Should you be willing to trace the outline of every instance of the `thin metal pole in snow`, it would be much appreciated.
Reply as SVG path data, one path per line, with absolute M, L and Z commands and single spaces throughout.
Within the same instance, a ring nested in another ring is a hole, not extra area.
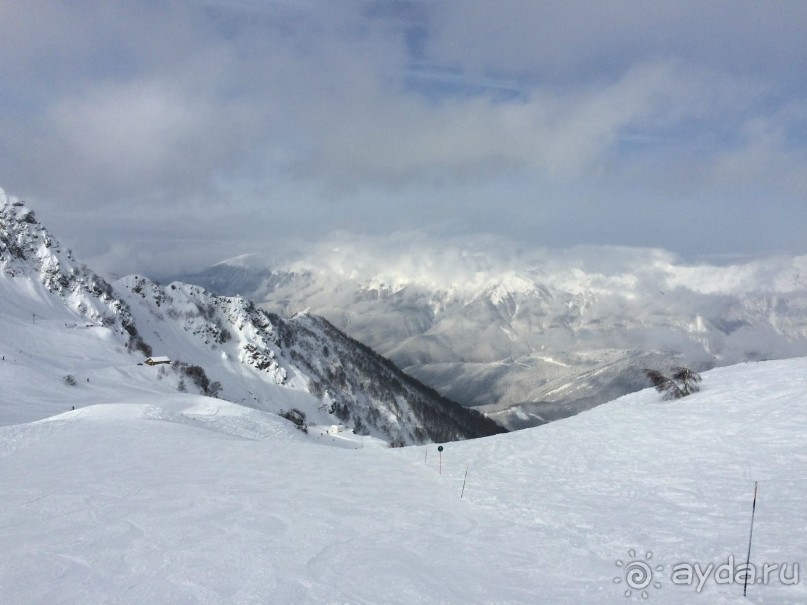
M 463 498 L 465 486 L 466 485 L 468 470 L 468 466 L 466 465 L 465 477 L 464 478 L 461 494 L 461 499 Z
M 743 596 L 746 597 L 748 580 L 750 573 L 750 559 L 753 529 L 758 486 L 758 482 L 755 481 L 754 495 L 753 499 L 751 524 L 749 536 L 749 540 L 745 572 Z

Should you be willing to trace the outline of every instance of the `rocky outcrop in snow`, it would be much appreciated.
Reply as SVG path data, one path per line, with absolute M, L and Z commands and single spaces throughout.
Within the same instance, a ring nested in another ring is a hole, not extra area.
M 281 385 L 287 389 L 311 396 L 315 406 L 300 410 L 308 417 L 329 424 L 344 423 L 360 433 L 371 434 L 396 445 L 453 440 L 499 432 L 501 428 L 480 414 L 448 400 L 403 373 L 393 364 L 360 343 L 351 339 L 322 318 L 301 314 L 288 320 L 259 308 L 243 298 L 215 296 L 199 286 L 176 282 L 164 287 L 141 276 L 129 276 L 116 282 L 117 291 L 128 303 L 142 332 L 161 353 L 205 368 L 210 377 L 223 385 L 220 395 L 233 401 L 278 412 L 289 412 L 274 406 L 272 396 L 264 397 L 258 392 L 261 384 Z M 232 381 L 231 373 L 241 374 L 246 382 Z
M 0 188 L 0 272 L 8 277 L 20 279 L 33 279 L 41 283 L 51 292 L 64 300 L 65 304 L 83 318 L 96 324 L 113 328 L 121 334 L 136 335 L 136 329 L 126 304 L 116 297 L 110 284 L 74 258 L 71 250 L 64 248 L 37 220 L 33 211 L 17 198 L 8 195 Z

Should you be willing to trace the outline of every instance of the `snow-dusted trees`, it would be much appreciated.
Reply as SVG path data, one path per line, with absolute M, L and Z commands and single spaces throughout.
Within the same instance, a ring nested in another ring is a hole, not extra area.
M 700 390 L 699 384 L 701 381 L 701 376 L 696 372 L 684 367 L 675 367 L 671 376 L 667 376 L 656 370 L 650 369 L 645 369 L 645 375 L 651 382 L 653 386 L 658 392 L 663 393 L 663 400 L 669 400 L 678 399 L 684 397 Z
M 221 393 L 222 386 L 219 381 L 210 381 L 205 371 L 201 366 L 191 365 L 179 360 L 175 360 L 171 365 L 173 370 L 181 375 L 178 391 L 186 392 L 186 387 L 184 377 L 188 377 L 198 388 L 204 394 L 212 397 L 216 397 Z
M 296 428 L 304 433 L 308 433 L 308 429 L 305 412 L 302 411 L 296 408 L 293 408 L 287 411 L 282 410 L 279 415 L 295 424 Z

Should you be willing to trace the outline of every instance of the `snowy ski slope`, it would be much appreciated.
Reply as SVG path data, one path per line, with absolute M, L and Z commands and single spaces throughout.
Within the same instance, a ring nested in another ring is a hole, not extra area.
M 303 435 L 272 414 L 189 394 L 160 394 L 132 387 L 114 399 L 132 404 L 93 405 L 34 422 L 15 424 L 11 400 L 26 410 L 46 410 L 36 403 L 52 385 L 44 377 L 37 386 L 14 381 L 7 359 L 2 375 L 4 427 L 0 427 L 0 603 L 630 603 L 807 603 L 807 587 L 800 577 L 807 559 L 807 358 L 723 367 L 704 374 L 703 391 L 678 402 L 662 402 L 653 390 L 638 392 L 569 419 L 511 434 L 445 445 L 441 456 L 434 445 L 391 450 L 346 443 L 356 449 L 321 447 L 327 438 Z M 751 559 L 761 574 L 763 564 L 787 564 L 784 575 L 772 571 L 765 583 L 753 583 L 744 600 L 740 583 L 719 581 L 716 566 L 746 561 L 754 481 L 760 482 Z M 673 582 L 673 569 L 698 565 L 705 578 Z M 646 585 L 628 573 L 643 563 L 653 573 Z

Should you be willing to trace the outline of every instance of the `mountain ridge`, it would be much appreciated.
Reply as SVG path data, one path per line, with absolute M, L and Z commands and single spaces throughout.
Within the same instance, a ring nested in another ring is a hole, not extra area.
M 397 242 L 387 251 L 378 240 L 321 247 L 310 256 L 261 269 L 259 257 L 252 255 L 247 267 L 233 268 L 226 262 L 181 278 L 224 292 L 238 290 L 273 312 L 292 313 L 304 309 L 323 316 L 357 340 L 367 342 L 410 374 L 449 397 L 493 414 L 499 421 L 513 429 L 545 422 L 539 408 L 555 410 L 547 416 L 569 415 L 645 386 L 643 368 L 689 365 L 698 370 L 750 360 L 784 358 L 807 354 L 807 256 L 758 259 L 723 266 L 685 264 L 666 251 L 617 248 L 591 248 L 517 255 L 508 250 L 488 257 L 476 250 L 444 249 L 416 240 L 410 248 Z
M 441 396 L 400 371 L 369 348 L 347 337 L 327 322 L 305 314 L 287 319 L 258 308 L 244 297 L 219 297 L 198 286 L 174 281 L 165 287 L 139 275 L 126 276 L 111 284 L 80 263 L 37 220 L 33 212 L 22 202 L 0 191 L 0 294 L 8 311 L 5 348 L 17 351 L 18 363 L 37 364 L 36 372 L 56 380 L 47 364 L 59 365 L 57 348 L 71 350 L 70 364 L 79 369 L 89 367 L 82 359 L 81 348 L 95 350 L 93 364 L 101 366 L 108 355 L 125 375 L 137 363 L 132 354 L 168 356 L 172 365 L 148 370 L 156 388 L 167 389 L 195 389 L 204 394 L 283 415 L 304 430 L 308 424 L 320 426 L 342 425 L 397 446 L 480 436 L 503 431 L 495 423 Z M 75 370 L 63 377 L 67 386 L 75 385 Z M 89 337 L 79 329 L 90 329 L 99 339 Z M 51 334 L 37 328 L 37 301 L 40 327 L 50 329 Z M 30 311 L 31 327 L 21 316 Z M 137 376 L 139 385 L 147 377 Z

